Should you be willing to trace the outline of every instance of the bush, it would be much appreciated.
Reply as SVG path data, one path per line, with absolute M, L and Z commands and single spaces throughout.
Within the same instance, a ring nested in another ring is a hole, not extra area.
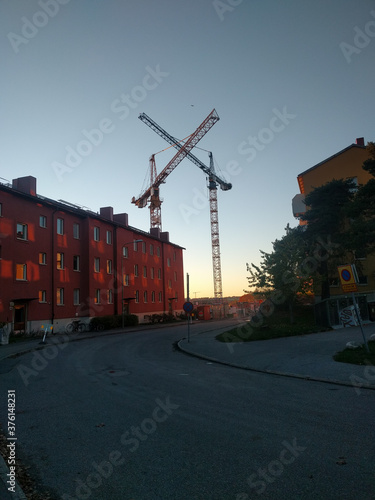
M 97 329 L 103 329 L 107 330 L 122 327 L 122 315 L 108 315 L 106 316 L 101 316 L 92 318 L 90 322 L 90 329 L 96 330 Z M 124 315 L 124 326 L 133 326 L 138 325 L 138 315 L 128 314 L 130 315 Z

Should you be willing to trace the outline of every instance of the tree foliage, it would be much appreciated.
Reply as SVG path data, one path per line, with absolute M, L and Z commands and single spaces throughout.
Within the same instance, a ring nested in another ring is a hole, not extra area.
M 276 305 L 283 303 L 288 304 L 291 317 L 291 322 L 293 322 L 293 307 L 298 293 L 305 293 L 309 288 L 310 278 L 300 269 L 305 256 L 305 250 L 303 238 L 303 230 L 299 227 L 292 229 L 287 225 L 286 233 L 280 240 L 276 240 L 272 243 L 273 251 L 269 253 L 260 250 L 261 256 L 261 262 L 259 265 L 251 264 L 247 264 L 247 270 L 249 274 L 248 280 L 250 287 L 255 287 L 257 292 L 263 294 L 272 301 Z
M 364 162 L 363 169 L 369 172 L 374 178 L 362 186 L 357 187 L 351 179 L 335 179 L 314 189 L 305 197 L 306 213 L 300 218 L 308 224 L 291 229 L 288 225 L 285 236 L 273 242 L 273 250 L 269 253 L 261 251 L 261 261 L 259 265 L 247 264 L 249 286 L 270 298 L 274 304 L 285 302 L 289 304 L 291 313 L 298 295 L 311 290 L 311 284 L 314 283 L 314 291 L 319 294 L 322 300 L 330 297 L 330 286 L 332 277 L 337 277 L 337 265 L 355 262 L 355 256 L 375 253 L 375 143 L 368 143 L 369 159 Z

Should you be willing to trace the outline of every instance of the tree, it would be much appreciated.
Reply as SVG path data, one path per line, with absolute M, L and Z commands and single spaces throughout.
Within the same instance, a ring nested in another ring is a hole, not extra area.
M 375 143 L 368 143 L 367 148 L 371 157 L 363 163 L 363 169 L 369 172 L 374 178 L 369 180 L 367 183 L 359 188 L 355 196 L 353 201 L 348 210 L 348 215 L 351 219 L 350 236 L 354 243 L 353 245 L 357 251 L 359 251 L 361 256 L 365 256 L 375 252 Z
M 330 298 L 330 276 L 337 274 L 336 267 L 347 253 L 353 249 L 354 242 L 350 236 L 347 216 L 349 206 L 353 199 L 356 186 L 352 180 L 333 180 L 311 191 L 305 198 L 305 202 L 307 209 L 301 219 L 307 222 L 304 238 L 309 257 L 316 260 L 316 271 L 315 275 L 320 283 L 320 295 L 322 300 Z M 325 253 L 324 258 L 319 247 L 322 243 L 330 241 L 329 254 Z
M 286 233 L 280 240 L 276 240 L 272 243 L 273 247 L 273 251 L 269 253 L 260 250 L 261 256 L 261 262 L 259 266 L 252 264 L 247 264 L 247 270 L 251 276 L 247 277 L 250 286 L 256 288 L 256 293 L 264 294 L 268 300 L 272 302 L 273 306 L 285 303 L 288 305 L 291 324 L 294 320 L 293 309 L 298 293 L 306 292 L 309 288 L 310 278 L 304 274 L 301 268 L 305 257 L 305 250 L 303 236 L 303 229 L 299 227 L 292 229 L 288 225 L 286 229 Z

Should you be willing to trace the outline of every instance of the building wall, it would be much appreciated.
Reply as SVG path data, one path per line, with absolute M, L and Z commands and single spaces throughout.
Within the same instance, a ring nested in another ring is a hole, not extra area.
M 22 186 L 23 192 L 0 184 L 0 321 L 15 325 L 24 312 L 27 329 L 38 329 L 44 323 L 53 324 L 56 330 L 63 329 L 74 317 L 86 321 L 95 316 L 120 314 L 124 311 L 138 315 L 142 323 L 150 314 L 181 313 L 184 299 L 183 264 L 183 248 L 170 242 L 167 232 L 151 234 L 128 226 L 126 214 L 114 215 L 111 206 L 101 210 L 100 215 L 36 196 L 34 190 L 28 190 L 26 181 L 35 179 L 31 177 L 20 183 L 14 183 L 17 187 Z M 21 224 L 27 235 L 17 235 L 17 224 Z M 134 240 L 144 240 L 134 246 Z
M 366 147 L 354 144 L 344 150 L 300 174 L 297 177 L 301 194 L 307 195 L 315 188 L 321 186 L 334 179 L 340 179 L 357 178 L 358 185 L 364 185 L 373 177 L 362 168 L 364 161 L 370 157 Z M 367 277 L 367 284 L 358 284 L 358 294 L 365 294 L 369 303 L 375 301 L 375 256 L 369 256 L 364 259 L 358 259 L 355 264 L 359 273 Z M 330 292 L 332 296 L 345 296 L 339 283 L 337 273 L 337 284 L 330 286 Z M 342 262 L 342 265 L 348 264 L 350 262 Z

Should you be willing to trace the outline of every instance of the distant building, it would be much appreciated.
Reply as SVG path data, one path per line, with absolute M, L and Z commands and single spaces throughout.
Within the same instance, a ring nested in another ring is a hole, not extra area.
M 63 330 L 66 324 L 77 318 L 87 322 L 91 317 L 127 313 L 136 314 L 141 322 L 147 321 L 149 315 L 168 313 L 176 314 L 182 312 L 184 299 L 183 264 L 183 248 L 169 241 L 169 233 L 153 229 L 148 233 L 128 225 L 127 213 L 114 214 L 112 207 L 101 208 L 98 214 L 61 200 L 56 201 L 37 195 L 35 177 L 29 176 L 12 180 L 12 185 L 0 184 L 0 322 L 7 323 L 14 330 L 38 330 L 43 323 L 52 324 L 56 330 Z
M 246 317 L 247 318 L 253 316 L 258 310 L 260 305 L 264 299 L 260 298 L 255 298 L 253 294 L 248 293 L 235 300 L 232 300 L 229 304 L 229 314 L 233 315 L 233 317 L 238 318 Z
M 356 142 L 307 170 L 297 176 L 300 193 L 293 198 L 292 205 L 294 217 L 299 218 L 306 210 L 304 203 L 305 196 L 311 192 L 314 188 L 319 187 L 335 179 L 352 179 L 356 185 L 364 185 L 373 177 L 362 168 L 364 161 L 370 157 L 366 148 L 364 138 L 357 138 Z M 357 296 L 363 319 L 375 320 L 375 259 L 373 255 L 366 258 L 357 257 L 357 269 L 360 270 Z M 340 324 L 339 312 L 351 303 L 351 295 L 343 293 L 337 272 L 331 279 L 330 293 L 331 298 L 326 301 L 322 307 L 327 308 L 323 315 L 328 318 L 327 322 L 332 325 Z M 317 303 L 321 297 L 315 297 Z M 301 226 L 306 222 L 300 221 Z M 342 261 L 343 265 L 348 263 Z

